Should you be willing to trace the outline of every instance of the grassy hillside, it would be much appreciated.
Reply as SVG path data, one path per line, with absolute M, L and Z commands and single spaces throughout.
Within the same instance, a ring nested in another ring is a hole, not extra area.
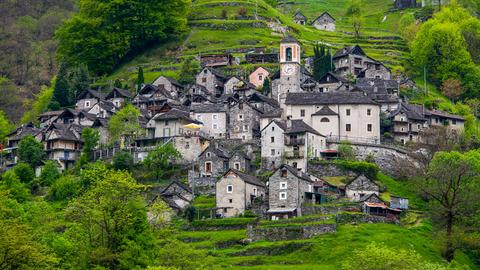
M 331 45 L 333 49 L 357 43 L 361 45 L 369 55 L 391 66 L 399 65 L 407 51 L 407 47 L 396 31 L 401 11 L 391 12 L 392 4 L 391 0 L 365 1 L 364 12 L 365 23 L 360 40 L 354 37 L 349 20 L 344 14 L 349 1 L 332 0 L 322 1 L 309 0 L 301 1 L 291 1 L 286 4 L 280 3 L 274 8 L 262 0 L 238 0 L 228 1 L 206 0 L 198 0 L 193 2 L 189 19 L 190 32 L 183 37 L 169 43 L 156 48 L 152 48 L 121 67 L 110 76 L 100 80 L 100 84 L 108 84 L 116 79 L 120 79 L 125 83 L 132 85 L 136 77 L 136 69 L 139 65 L 144 67 L 146 82 L 150 82 L 159 75 L 166 75 L 178 78 L 179 64 L 184 57 L 217 52 L 228 52 L 243 58 L 244 52 L 259 47 L 263 47 L 270 51 L 278 50 L 278 45 L 285 32 L 292 34 L 302 43 L 305 55 L 313 55 L 312 46 L 318 42 L 322 42 Z M 337 20 L 337 32 L 328 32 L 318 30 L 309 25 L 303 26 L 295 24 L 291 18 L 297 10 L 301 10 L 311 21 L 324 11 L 330 12 Z M 253 66 L 239 66 L 235 69 L 253 69 Z

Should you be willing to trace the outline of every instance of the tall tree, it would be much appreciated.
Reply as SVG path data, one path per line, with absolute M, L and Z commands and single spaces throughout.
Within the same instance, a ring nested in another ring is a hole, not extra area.
M 7 118 L 3 111 L 1 109 L 0 111 L 0 144 L 1 144 L 5 143 L 6 139 L 6 136 L 12 131 L 14 127 L 13 126 Z
M 121 144 L 126 143 L 128 144 L 128 141 L 140 135 L 143 131 L 140 125 L 139 120 L 140 112 L 137 108 L 130 104 L 128 104 L 120 110 L 114 115 L 111 118 L 108 125 L 108 129 L 110 136 L 110 141 L 115 142 L 121 140 Z
M 361 6 L 362 8 L 362 1 L 360 0 L 352 0 L 350 4 L 347 9 L 346 15 L 350 18 L 350 22 L 351 22 L 355 37 L 360 37 L 360 33 L 362 26 L 363 28 L 364 21 L 362 15 L 363 12 Z
M 441 89 L 442 93 L 453 101 L 454 101 L 463 94 L 463 89 L 460 81 L 456 79 L 451 78 L 446 80 L 442 82 Z
M 85 64 L 81 64 L 77 67 L 76 67 L 72 73 L 71 77 L 71 88 L 69 92 L 69 100 L 70 104 L 74 104 L 77 97 L 80 94 L 89 88 L 90 82 L 90 77 L 89 73 L 88 68 Z
M 196 74 L 200 71 L 200 66 L 199 62 L 192 57 L 188 57 L 183 61 L 180 73 L 180 77 L 179 81 L 180 83 L 185 85 L 194 83 Z
M 479 194 L 480 190 L 478 183 L 480 180 L 480 151 L 473 151 L 461 153 L 454 151 L 450 152 L 437 152 L 428 167 L 427 177 L 418 181 L 421 192 L 431 201 L 431 213 L 434 221 L 446 231 L 446 245 L 445 256 L 450 262 L 453 258 L 455 248 L 453 238 L 455 225 L 459 225 L 473 217 L 480 208 L 480 198 Z
M 144 84 L 144 79 L 143 68 L 141 66 L 138 68 L 137 83 L 137 93 L 140 92 L 141 89 L 143 84 Z
M 99 141 L 100 137 L 98 130 L 91 128 L 86 127 L 88 128 L 83 129 L 82 132 L 83 147 L 79 162 L 78 161 L 79 166 L 82 166 L 87 163 L 93 160 L 93 156 L 92 154 Z
M 60 67 L 56 78 L 56 84 L 55 84 L 53 97 L 55 101 L 59 103 L 61 107 L 63 107 L 71 105 L 69 98 L 69 94 L 71 86 L 70 84 L 68 70 L 68 65 L 64 62 L 59 65 L 61 66 Z
M 271 89 L 270 79 L 267 76 L 264 80 L 262 87 L 262 93 L 266 95 L 270 93 Z
M 181 155 L 175 148 L 172 143 L 170 143 L 159 146 L 148 154 L 144 161 L 145 166 L 154 173 L 156 180 L 159 180 L 171 173 L 171 169 L 173 168 L 172 161 L 181 158 Z

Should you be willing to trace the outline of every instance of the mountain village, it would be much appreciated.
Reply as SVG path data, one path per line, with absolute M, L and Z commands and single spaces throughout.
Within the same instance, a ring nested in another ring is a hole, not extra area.
M 403 210 L 408 209 L 408 199 L 392 196 L 388 203 L 379 197 L 381 186 L 364 174 L 353 175 L 346 185 L 338 186 L 330 183 L 310 170 L 312 161 L 330 160 L 338 157 L 338 147 L 344 142 L 368 150 L 385 149 L 395 152 L 406 143 L 422 141 L 422 133 L 431 127 L 442 126 L 453 132 L 461 132 L 465 121 L 462 117 L 412 104 L 400 97 L 399 90 L 404 85 L 415 86 L 408 78 L 394 76 L 388 67 L 366 55 L 360 46 L 350 46 L 339 49 L 331 56 L 335 68 L 318 81 L 313 78 L 308 59 L 302 59 L 302 46 L 293 36 L 285 36 L 281 41 L 278 53 L 252 53 L 244 55 L 247 63 L 280 63 L 279 71 L 273 72 L 267 68 L 259 67 L 246 77 L 224 75 L 218 68 L 238 64 L 238 60 L 228 54 L 204 55 L 200 57 L 202 69 L 196 76 L 196 82 L 191 85 L 182 85 L 172 78 L 160 76 L 153 83 L 144 85 L 136 95 L 125 89 L 114 88 L 108 93 L 90 89 L 78 96 L 75 108 L 46 112 L 39 117 L 39 127 L 30 123 L 19 127 L 8 136 L 8 144 L 3 150 L 8 154 L 2 161 L 2 167 L 8 170 L 17 162 L 16 151 L 19 141 L 27 135 L 32 135 L 43 144 L 49 159 L 56 161 L 62 170 L 72 168 L 82 148 L 82 128 L 89 127 L 98 130 L 100 135 L 100 146 L 93 152 L 95 160 L 108 160 L 118 151 L 130 151 L 136 163 L 142 161 L 155 146 L 170 143 L 181 153 L 183 159 L 174 161 L 185 165 L 188 171 L 188 184 L 175 180 L 157 195 L 175 210 L 180 211 L 189 205 L 195 196 L 203 194 L 216 196 L 216 207 L 211 209 L 211 217 L 237 217 L 251 211 L 269 220 L 286 219 L 304 214 L 306 206 L 333 200 L 345 200 L 354 203 L 360 211 L 395 221 Z M 112 147 L 107 147 L 109 118 L 129 102 L 142 111 L 139 120 L 145 132 L 133 140 L 123 138 Z M 327 12 L 314 22 L 324 21 L 328 24 L 320 27 L 334 31 L 334 19 Z M 267 79 L 271 81 L 271 91 L 265 94 L 259 91 Z M 382 117 L 392 122 L 386 132 L 381 132 Z M 271 172 L 266 182 L 260 180 L 257 172 Z M 306 23 L 300 13 L 294 16 L 299 24 Z

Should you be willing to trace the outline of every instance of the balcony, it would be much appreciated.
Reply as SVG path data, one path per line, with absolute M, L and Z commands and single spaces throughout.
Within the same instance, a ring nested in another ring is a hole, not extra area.
M 303 138 L 299 138 L 295 139 L 287 138 L 285 142 L 285 145 L 288 146 L 298 146 L 305 145 L 305 139 Z
M 304 158 L 305 156 L 304 152 L 302 151 L 286 151 L 285 154 L 285 158 L 290 159 Z

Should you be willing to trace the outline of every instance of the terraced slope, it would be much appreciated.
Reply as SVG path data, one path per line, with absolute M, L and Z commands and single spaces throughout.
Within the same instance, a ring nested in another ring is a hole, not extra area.
M 333 49 L 352 44 L 360 44 L 371 57 L 383 61 L 390 66 L 399 65 L 408 48 L 396 32 L 396 28 L 401 15 L 400 11 L 391 12 L 392 4 L 391 0 L 365 1 L 365 24 L 362 37 L 358 41 L 353 35 L 349 20 L 344 14 L 349 1 L 345 0 L 327 0 L 323 1 L 313 0 L 290 1 L 285 3 L 280 2 L 275 9 L 263 0 L 235 0 L 229 1 L 207 0 L 198 0 L 193 2 L 189 17 L 190 33 L 183 38 L 150 50 L 121 67 L 112 75 L 99 81 L 105 83 L 120 78 L 132 85 L 136 75 L 136 67 L 143 66 L 147 83 L 162 74 L 174 77 L 178 76 L 179 63 L 183 57 L 219 52 L 230 52 L 237 56 L 241 56 L 245 53 L 259 47 L 263 47 L 272 51 L 277 50 L 279 41 L 288 32 L 301 41 L 306 55 L 312 55 L 312 46 L 318 42 L 322 42 L 331 45 Z M 337 32 L 329 32 L 318 30 L 309 25 L 303 26 L 295 24 L 290 17 L 299 9 L 312 20 L 324 11 L 330 12 L 337 20 Z M 251 70 L 253 66 L 241 66 L 237 68 Z

